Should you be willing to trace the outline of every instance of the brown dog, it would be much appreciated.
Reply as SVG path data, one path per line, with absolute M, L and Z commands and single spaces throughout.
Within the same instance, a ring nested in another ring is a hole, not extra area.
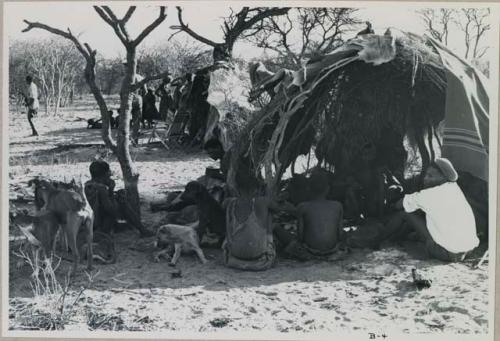
M 35 259 L 39 259 L 38 255 L 42 250 L 44 257 L 51 257 L 55 250 L 55 244 L 57 233 L 60 227 L 59 221 L 54 213 L 47 211 L 33 217 L 32 225 L 24 227 L 19 225 L 21 232 L 26 236 L 29 243 L 34 246 Z
M 174 246 L 174 254 L 169 265 L 175 266 L 182 252 L 189 251 L 194 251 L 204 265 L 207 261 L 199 245 L 198 235 L 195 229 L 198 223 L 196 222 L 189 225 L 181 225 L 169 224 L 159 227 L 157 234 L 157 239 L 154 246 L 163 249 L 154 255 L 154 261 L 159 262 L 161 256 L 170 254 L 172 245 Z
M 79 249 L 77 245 L 77 238 L 80 228 L 84 230 L 86 235 L 88 247 L 87 265 L 89 270 L 92 269 L 93 249 L 92 251 L 93 231 L 93 212 L 87 200 L 84 192 L 82 182 L 79 187 L 73 182 L 72 184 L 63 186 L 59 184 L 54 185 L 48 180 L 35 179 L 30 181 L 29 185 L 35 185 L 35 201 L 39 200 L 37 207 L 43 202 L 43 204 L 39 209 L 37 215 L 40 221 L 46 221 L 45 217 L 55 218 L 55 221 L 58 222 L 68 242 L 73 255 L 73 270 L 75 272 L 80 261 Z M 34 239 L 39 240 L 34 236 L 43 232 L 36 232 L 28 240 L 34 243 Z M 43 225 L 34 224 L 34 229 L 41 229 Z M 52 236 L 46 236 L 43 238 L 52 238 Z

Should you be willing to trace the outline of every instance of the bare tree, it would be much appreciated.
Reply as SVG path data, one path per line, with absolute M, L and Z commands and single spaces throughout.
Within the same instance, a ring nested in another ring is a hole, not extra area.
M 123 58 L 118 57 L 111 59 L 106 59 L 102 57 L 97 59 L 96 73 L 98 81 L 98 85 L 105 94 L 110 95 L 115 92 L 119 85 L 120 80 L 123 74 Z
M 167 65 L 172 77 L 181 76 L 187 73 L 192 73 L 210 64 L 211 55 L 211 51 L 203 48 L 204 46 L 198 42 L 187 42 L 183 43 L 175 41 L 157 43 L 153 46 L 142 49 L 138 54 L 138 68 L 141 74 L 146 76 L 157 73 L 161 70 L 164 70 Z
M 285 7 L 255 8 L 243 7 L 239 12 L 235 12 L 232 8 L 230 15 L 223 20 L 222 27 L 224 38 L 224 42 L 216 42 L 201 35 L 192 30 L 184 21 L 182 15 L 182 8 L 178 6 L 177 7 L 179 25 L 174 25 L 169 28 L 177 30 L 170 38 L 181 32 L 185 32 L 193 38 L 207 45 L 213 47 L 213 59 L 214 63 L 220 61 L 231 59 L 234 45 L 238 39 L 248 37 L 256 34 L 260 30 L 263 19 L 274 16 L 284 15 L 288 12 L 289 8 Z
M 463 8 L 461 11 L 461 15 L 457 20 L 457 24 L 464 34 L 465 52 L 464 59 L 480 59 L 486 52 L 489 46 L 480 47 L 480 43 L 486 33 L 490 28 L 489 20 L 490 12 L 490 8 Z
M 66 102 L 72 88 L 74 88 L 83 64 L 80 56 L 78 52 L 71 43 L 54 39 L 46 39 L 42 40 L 23 42 L 16 42 L 12 44 L 12 48 L 9 52 L 9 58 L 13 60 L 19 59 L 24 61 L 22 65 L 21 75 L 17 74 L 13 68 L 11 71 L 19 84 L 16 88 L 24 89 L 25 83 L 24 78 L 27 74 L 31 74 L 34 78 L 40 89 L 40 94 L 45 106 L 45 113 L 53 112 L 56 116 L 59 112 L 59 108 Z
M 127 62 L 125 68 L 125 76 L 122 82 L 120 92 L 119 126 L 116 143 L 112 138 L 107 104 L 96 81 L 96 51 L 87 43 L 82 43 L 68 28 L 66 32 L 38 22 L 23 21 L 28 25 L 22 32 L 26 32 L 32 29 L 42 29 L 71 41 L 84 58 L 86 63 L 85 70 L 85 79 L 99 107 L 102 119 L 102 137 L 107 147 L 111 149 L 118 159 L 121 169 L 128 201 L 139 215 L 140 205 L 138 187 L 139 174 L 133 164 L 130 154 L 130 129 L 131 107 L 134 92 L 151 80 L 163 78 L 167 73 L 146 77 L 140 81 L 136 82 L 137 57 L 136 52 L 137 48 L 146 37 L 166 19 L 165 6 L 160 6 L 159 16 L 150 24 L 134 39 L 130 38 L 126 25 L 137 8 L 131 5 L 121 20 L 108 6 L 94 6 L 94 10 L 113 30 L 125 48 Z
M 457 14 L 457 10 L 448 8 L 432 9 L 434 8 L 428 8 L 426 9 L 418 10 L 417 12 L 421 17 L 426 27 L 426 31 L 434 38 L 446 45 L 448 44 L 448 38 L 450 30 L 450 26 L 453 22 L 454 18 Z
M 448 44 L 448 37 L 453 28 L 458 28 L 463 34 L 465 48 L 464 59 L 477 60 L 484 56 L 489 46 L 480 46 L 486 33 L 490 28 L 489 20 L 490 12 L 490 8 L 471 8 L 453 9 L 445 8 L 435 9 L 429 8 L 417 11 L 421 16 L 427 32 L 434 38 L 442 42 L 446 45 Z
M 270 17 L 264 20 L 261 29 L 249 39 L 260 47 L 274 51 L 283 59 L 290 61 L 288 67 L 295 68 L 299 66 L 304 59 L 328 53 L 341 44 L 345 33 L 352 31 L 355 26 L 362 23 L 353 16 L 358 9 L 348 8 L 295 8 L 282 17 Z

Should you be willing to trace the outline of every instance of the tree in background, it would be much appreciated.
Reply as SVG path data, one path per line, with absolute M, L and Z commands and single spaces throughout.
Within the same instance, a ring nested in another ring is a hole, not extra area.
M 476 66 L 487 76 L 489 76 L 489 61 L 483 59 L 489 47 L 490 46 L 484 45 L 485 34 L 491 29 L 489 21 L 490 15 L 490 8 L 469 8 L 453 9 L 443 8 L 439 9 L 431 8 L 416 11 L 421 17 L 427 33 L 447 46 L 449 33 L 458 32 L 462 35 L 464 43 L 464 49 L 463 58 L 469 60 L 472 64 Z
M 487 31 L 490 30 L 489 18 L 490 14 L 490 9 L 488 8 L 480 9 L 482 8 L 461 8 L 461 14 L 457 19 L 457 24 L 463 33 L 464 35 L 465 50 L 464 59 L 478 59 L 484 56 L 489 47 L 490 46 L 480 46 L 480 43 L 483 39 Z
M 243 38 L 247 38 L 256 34 L 261 30 L 263 20 L 270 17 L 283 15 L 287 13 L 289 8 L 285 7 L 255 8 L 243 7 L 240 11 L 236 12 L 232 9 L 230 14 L 223 19 L 222 26 L 223 36 L 224 34 L 223 42 L 216 42 L 205 37 L 195 32 L 184 21 L 182 15 L 182 8 L 178 6 L 177 7 L 179 25 L 174 25 L 169 28 L 177 30 L 170 38 L 179 33 L 184 32 L 196 40 L 213 48 L 213 62 L 226 61 L 231 59 L 235 42 L 239 39 Z
M 122 18 L 118 18 L 114 12 L 107 6 L 94 6 L 94 10 L 113 30 L 124 46 L 126 53 L 126 62 L 124 74 L 120 90 L 119 124 L 116 143 L 111 135 L 110 120 L 108 112 L 108 107 L 96 79 L 97 52 L 87 43 L 82 43 L 69 29 L 63 31 L 41 23 L 24 20 L 28 26 L 22 32 L 26 32 L 35 29 L 41 29 L 62 37 L 70 41 L 85 59 L 85 69 L 84 73 L 86 81 L 99 107 L 102 120 L 102 137 L 106 145 L 116 156 L 120 165 L 123 176 L 124 185 L 128 202 L 140 216 L 140 203 L 138 187 L 139 175 L 132 161 L 130 153 L 130 128 L 131 110 L 134 93 L 149 81 L 165 77 L 168 72 L 143 78 L 141 81 L 137 81 L 136 73 L 137 65 L 137 49 L 144 39 L 166 19 L 166 7 L 161 5 L 158 17 L 150 24 L 134 39 L 130 37 L 126 25 L 136 10 L 136 6 L 130 6 Z
M 65 105 L 72 97 L 75 91 L 75 87 L 81 77 L 81 70 L 83 67 L 83 62 L 78 52 L 73 45 L 69 42 L 53 39 L 47 39 L 35 41 L 15 41 L 10 45 L 9 59 L 10 69 L 13 73 L 9 75 L 9 81 L 11 94 L 18 95 L 24 90 L 25 84 L 25 77 L 29 74 L 33 76 L 40 89 L 41 98 L 45 105 L 45 109 L 46 113 L 58 114 L 60 107 Z
M 138 67 L 141 74 L 147 76 L 158 72 L 167 66 L 171 74 L 174 78 L 184 75 L 187 73 L 192 73 L 211 63 L 211 51 L 203 48 L 202 44 L 197 43 L 173 41 L 157 43 L 156 45 L 144 48 L 139 52 L 138 63 Z
M 425 9 L 419 10 L 417 12 L 420 16 L 426 27 L 427 32 L 435 39 L 447 45 L 448 45 L 448 39 L 450 27 L 454 20 L 454 17 L 456 17 L 456 9 L 448 8 L 432 9 L 434 8 L 429 8 Z
M 262 48 L 276 52 L 281 66 L 293 69 L 297 69 L 305 59 L 329 53 L 343 42 L 345 34 L 351 32 L 361 21 L 355 17 L 357 9 L 349 8 L 295 8 L 282 16 L 265 18 L 258 32 L 248 39 Z
M 119 83 L 123 76 L 124 71 L 123 58 L 119 57 L 113 58 L 108 58 L 100 57 L 97 61 L 96 69 L 97 82 L 100 88 L 103 93 L 110 95 L 115 93 L 119 91 Z

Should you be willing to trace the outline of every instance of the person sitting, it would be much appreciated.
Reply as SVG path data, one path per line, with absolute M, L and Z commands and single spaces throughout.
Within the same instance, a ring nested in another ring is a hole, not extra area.
M 101 160 L 91 162 L 89 169 L 91 175 L 91 179 L 85 183 L 85 194 L 94 212 L 94 229 L 109 234 L 114 233 L 118 228 L 118 219 L 124 219 L 132 226 L 139 230 L 141 237 L 153 236 L 153 233 L 145 228 L 132 207 L 128 204 L 124 190 L 114 191 L 115 183 L 111 178 L 111 171 L 108 163 Z
M 303 260 L 307 260 L 332 254 L 337 250 L 343 231 L 343 207 L 340 202 L 326 199 L 330 189 L 327 175 L 323 171 L 318 171 L 313 174 L 309 180 L 309 190 L 312 196 L 310 200 L 298 204 L 295 213 L 298 219 L 298 226 L 297 235 L 293 236 L 287 231 L 280 227 L 276 229 L 276 235 L 285 248 L 285 252 L 296 258 Z
M 276 212 L 282 210 L 294 210 L 293 205 L 279 204 L 273 200 L 263 195 L 261 183 L 250 175 L 244 175 L 240 173 L 237 182 L 239 192 L 239 196 L 227 198 L 224 202 L 224 207 L 226 211 L 226 238 L 223 245 L 224 255 L 224 264 L 230 267 L 246 270 L 264 270 L 270 268 L 274 263 L 276 254 L 272 231 L 273 231 L 272 218 L 271 212 Z
M 92 118 L 87 120 L 87 129 L 102 129 L 103 125 L 102 120 L 102 118 L 98 118 L 92 119 Z M 118 128 L 119 122 L 119 116 L 115 117 L 114 115 L 113 117 L 113 110 L 108 110 L 109 122 L 109 127 L 110 125 L 111 129 L 115 129 Z
M 340 202 L 325 199 L 329 192 L 329 184 L 326 174 L 321 172 L 311 176 L 310 183 L 310 190 L 314 197 L 312 200 L 301 203 L 297 206 L 299 226 L 298 227 L 298 233 L 299 237 L 312 252 L 321 254 L 328 253 L 335 249 L 340 237 L 340 233 L 342 230 L 343 208 Z
M 228 164 L 229 160 L 224 150 L 221 142 L 217 139 L 211 139 L 204 144 L 204 149 L 210 158 L 215 161 L 219 161 L 220 167 L 219 165 L 219 170 L 218 174 L 212 174 L 212 176 L 224 181 L 226 177 L 227 173 Z
M 458 175 L 450 161 L 444 158 L 437 158 L 426 171 L 424 179 L 424 189 L 411 194 L 407 194 L 395 204 L 396 208 L 405 210 L 394 214 L 386 226 L 386 233 L 390 234 L 395 232 L 406 222 L 409 226 L 413 227 L 425 242 L 426 250 L 429 256 L 446 262 L 453 262 L 461 260 L 466 252 L 470 251 L 479 245 L 479 240 L 476 233 L 476 225 L 472 209 L 457 183 Z

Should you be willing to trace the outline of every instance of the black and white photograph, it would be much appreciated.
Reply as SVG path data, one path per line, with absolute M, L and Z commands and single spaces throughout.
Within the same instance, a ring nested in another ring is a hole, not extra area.
M 440 3 L 215 1 L 105 1 L 9 2 L 3 2 L 3 57 L 2 168 L 2 336 L 39 338 L 76 337 L 273 340 L 321 339 L 400 340 L 423 335 L 435 340 L 493 340 L 497 201 L 499 4 L 475 2 Z

